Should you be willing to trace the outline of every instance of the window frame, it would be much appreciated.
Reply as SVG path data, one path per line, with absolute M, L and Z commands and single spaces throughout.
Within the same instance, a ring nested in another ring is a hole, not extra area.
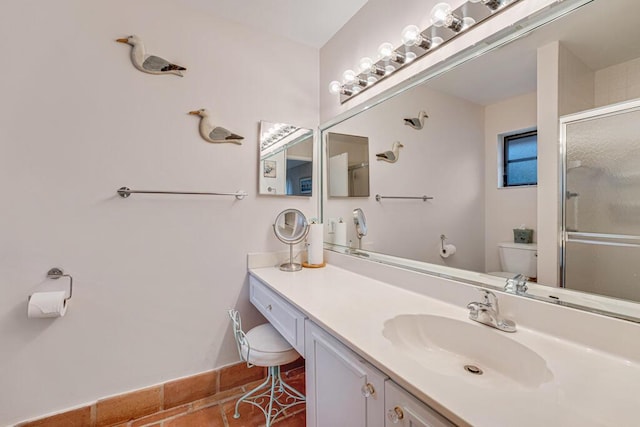
M 531 129 L 522 130 L 501 135 L 501 156 L 502 154 L 500 188 L 511 188 L 524 187 L 537 186 L 538 183 L 537 174 L 535 182 L 524 183 L 520 184 L 508 184 L 508 167 L 510 163 L 517 163 L 519 162 L 535 160 L 537 167 L 538 155 L 537 157 L 538 141 L 537 137 L 538 133 L 537 128 L 529 128 Z M 524 138 L 536 135 L 536 157 L 530 157 L 509 161 L 508 152 L 510 141 L 513 141 Z

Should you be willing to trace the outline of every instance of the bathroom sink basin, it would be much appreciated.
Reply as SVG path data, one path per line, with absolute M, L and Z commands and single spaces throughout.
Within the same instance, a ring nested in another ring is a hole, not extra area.
M 522 344 L 506 336 L 504 332 L 483 325 L 441 316 L 416 314 L 417 315 L 400 315 L 384 322 L 383 336 L 400 348 L 426 368 L 447 376 L 455 376 L 479 386 L 504 389 L 505 387 L 526 388 L 536 388 L 552 379 L 552 374 L 548 368 L 546 362 L 539 354 Z

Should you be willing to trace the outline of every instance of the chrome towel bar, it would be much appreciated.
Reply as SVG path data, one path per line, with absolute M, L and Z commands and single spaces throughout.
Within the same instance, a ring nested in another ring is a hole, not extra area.
M 383 199 L 420 199 L 424 201 L 430 200 L 434 199 L 434 197 L 426 196 L 427 195 L 419 196 L 382 196 L 378 194 L 376 194 L 375 199 L 379 202 Z
M 180 195 L 200 195 L 223 196 L 234 196 L 237 200 L 241 200 L 245 198 L 248 194 L 244 191 L 240 190 L 234 193 L 227 193 L 205 192 L 192 192 L 170 191 L 163 191 L 141 190 L 132 190 L 127 187 L 122 187 L 117 190 L 117 194 L 123 198 L 127 198 L 132 194 L 157 194 Z

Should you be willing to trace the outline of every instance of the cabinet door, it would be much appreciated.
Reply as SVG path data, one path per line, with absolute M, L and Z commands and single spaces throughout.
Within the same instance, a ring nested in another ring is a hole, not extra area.
M 417 399 L 389 379 L 385 384 L 385 408 L 387 417 L 385 427 L 453 427 L 454 425 L 428 406 Z
M 384 427 L 384 386 L 385 376 L 308 319 L 305 326 L 306 385 L 307 399 L 307 427 Z

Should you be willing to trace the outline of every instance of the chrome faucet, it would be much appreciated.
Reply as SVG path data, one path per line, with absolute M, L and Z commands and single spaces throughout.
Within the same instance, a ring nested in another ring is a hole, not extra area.
M 522 274 L 518 274 L 512 278 L 507 279 L 504 289 L 505 291 L 514 293 L 518 295 L 523 295 L 527 292 L 528 288 L 527 283 L 528 278 Z
M 514 322 L 504 318 L 500 315 L 498 301 L 496 296 L 493 292 L 483 289 L 479 289 L 483 294 L 483 302 L 472 302 L 467 305 L 467 307 L 470 311 L 469 316 L 470 319 L 498 329 L 505 332 L 516 332 L 516 326 Z

